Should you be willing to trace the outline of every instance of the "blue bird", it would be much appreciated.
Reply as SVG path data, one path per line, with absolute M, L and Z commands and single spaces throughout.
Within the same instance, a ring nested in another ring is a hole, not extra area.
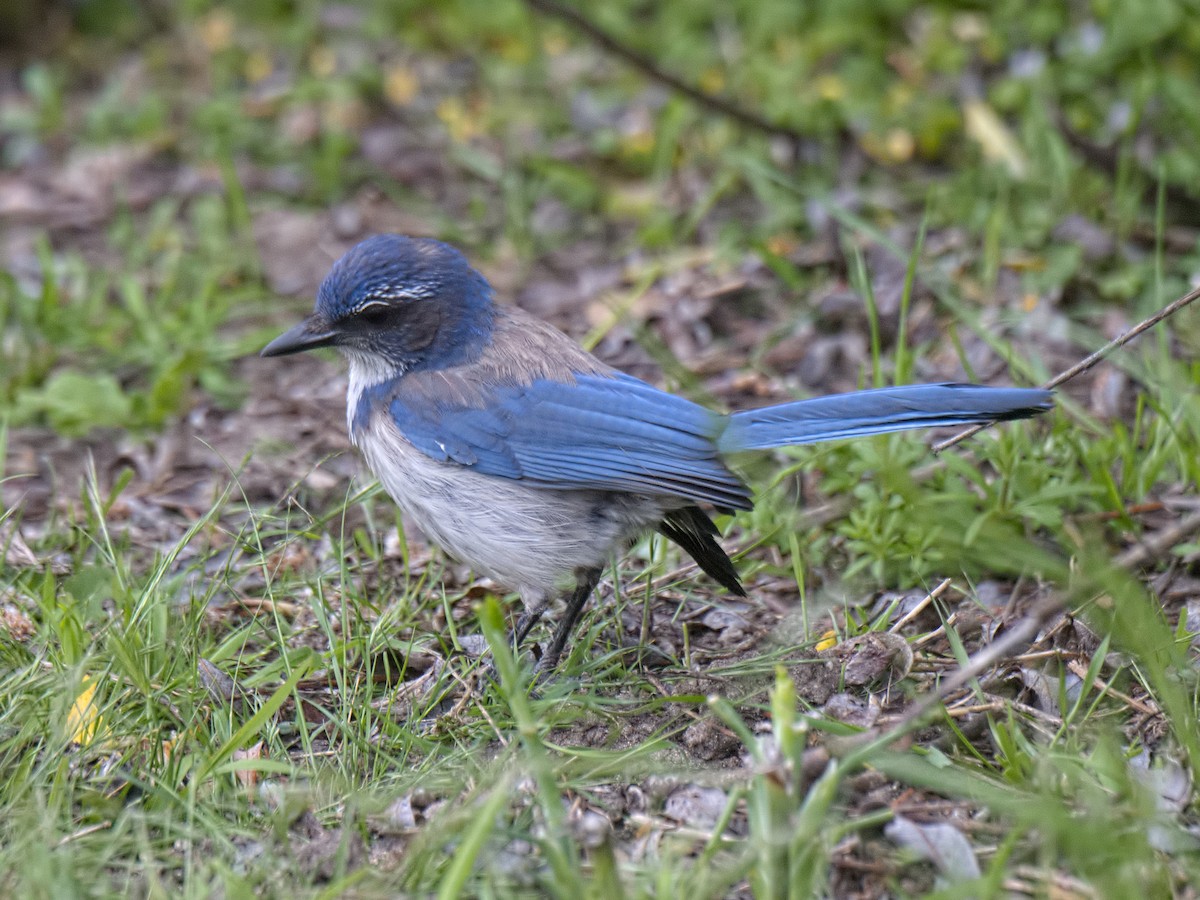
M 554 597 L 574 582 L 565 612 L 538 666 L 552 670 L 607 561 L 654 529 L 686 550 L 703 571 L 736 595 L 746 594 L 704 506 L 723 511 L 751 509 L 751 492 L 723 461 L 726 454 L 910 429 L 1025 418 L 1051 408 L 1050 391 L 957 384 L 929 384 L 877 389 L 799 401 L 723 415 L 606 366 L 552 327 L 518 308 L 495 305 L 490 285 L 455 248 L 435 240 L 380 234 L 362 241 L 337 261 L 320 287 L 313 314 L 263 348 L 262 356 L 280 356 L 327 346 L 337 348 L 349 361 L 347 420 L 351 439 L 395 502 L 442 550 L 519 594 L 525 607 L 513 635 L 518 646 Z

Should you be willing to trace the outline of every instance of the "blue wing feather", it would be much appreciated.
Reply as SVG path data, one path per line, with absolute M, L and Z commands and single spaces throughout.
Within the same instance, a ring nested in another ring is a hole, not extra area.
M 492 476 L 527 480 L 550 489 L 592 489 L 664 494 L 726 507 L 750 508 L 749 490 L 722 464 L 714 440 L 724 425 L 721 417 L 689 401 L 658 390 L 628 375 L 579 375 L 572 383 L 541 379 L 530 384 L 489 386 L 480 390 L 477 403 L 440 403 L 426 390 L 411 396 L 402 378 L 396 385 L 387 408 L 394 422 L 411 443 L 433 459 L 461 464 Z

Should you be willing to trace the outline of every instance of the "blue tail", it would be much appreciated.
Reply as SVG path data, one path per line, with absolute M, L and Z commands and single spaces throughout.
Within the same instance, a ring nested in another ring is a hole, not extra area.
M 1031 417 L 1052 407 L 1052 392 L 1040 389 L 998 388 L 966 384 L 947 383 L 900 386 L 833 395 L 733 413 L 717 442 L 721 452 L 772 448 L 920 428 L 960 425 Z

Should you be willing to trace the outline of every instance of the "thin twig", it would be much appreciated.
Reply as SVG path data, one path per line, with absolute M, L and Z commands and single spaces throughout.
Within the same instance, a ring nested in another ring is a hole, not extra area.
M 1157 705 L 1152 706 L 1114 688 L 1099 677 L 1093 677 L 1091 687 L 1100 693 L 1112 696 L 1144 715 L 1157 716 L 1163 714 Z M 1070 672 L 1082 680 L 1086 679 L 1088 674 L 1088 668 L 1077 660 L 1073 660 L 1068 663 L 1067 667 Z
M 57 842 L 56 847 L 62 847 L 74 841 L 98 832 L 112 827 L 112 820 L 105 820 L 82 828 L 70 834 L 64 836 Z
M 1046 389 L 1051 389 L 1070 380 L 1093 367 L 1114 350 L 1125 345 L 1150 328 L 1184 308 L 1200 297 L 1200 286 L 1187 293 L 1130 329 L 1087 357 L 1041 386 Z M 953 437 L 932 446 L 932 450 L 936 455 L 984 429 L 993 422 L 971 426 Z
M 1133 547 L 1118 556 L 1114 561 L 1117 566 L 1129 569 L 1156 558 L 1168 551 L 1183 540 L 1200 530 L 1200 512 L 1193 512 L 1173 525 L 1155 534 L 1152 538 Z
M 951 584 L 951 578 L 946 578 L 930 592 L 904 616 L 889 629 L 889 633 L 896 633 L 905 625 L 918 615 L 935 599 L 941 596 Z
M 663 69 L 651 58 L 625 45 L 614 36 L 575 9 L 551 0 L 524 0 L 534 10 L 563 21 L 609 53 L 622 59 L 651 79 L 661 83 L 701 105 L 724 115 L 746 126 L 770 135 L 786 138 L 797 148 L 806 142 L 806 136 L 797 130 L 770 120 L 738 104 L 730 98 L 706 92 Z

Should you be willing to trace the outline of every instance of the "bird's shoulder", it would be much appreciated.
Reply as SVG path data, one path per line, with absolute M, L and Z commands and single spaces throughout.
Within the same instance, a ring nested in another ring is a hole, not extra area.
M 500 390 L 525 387 L 540 382 L 571 384 L 581 377 L 618 377 L 621 373 L 597 359 L 552 325 L 516 307 L 499 307 L 496 312 L 489 344 L 479 356 L 467 363 L 445 368 L 414 371 L 397 380 L 390 398 L 405 403 L 429 403 L 444 408 L 469 408 L 488 401 Z
M 479 368 L 499 381 L 509 383 L 523 383 L 540 380 L 568 382 L 579 376 L 610 376 L 618 374 L 616 370 L 598 360 L 556 327 L 518 307 L 498 307 L 496 313 L 491 345 L 477 362 Z

